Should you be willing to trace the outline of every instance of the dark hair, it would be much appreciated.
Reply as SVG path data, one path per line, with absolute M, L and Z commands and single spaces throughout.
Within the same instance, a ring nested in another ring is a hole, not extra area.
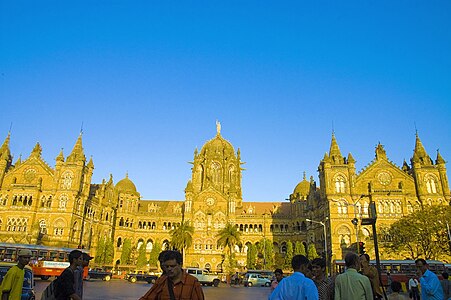
M 400 282 L 396 281 L 392 281 L 390 285 L 393 292 L 397 292 L 397 293 L 401 291 L 402 290 L 402 286 Z
M 423 266 L 424 265 L 427 265 L 427 263 L 425 259 L 421 258 L 418 259 L 417 260 L 416 258 L 415 263 L 421 262 Z
M 361 253 L 360 257 L 364 256 L 369 263 L 370 261 L 370 256 L 366 253 L 362 254 Z
M 172 250 L 165 250 L 161 252 L 160 253 L 158 257 L 158 261 L 162 262 L 161 263 L 163 262 L 163 258 L 166 253 Z
M 359 257 L 356 253 L 352 252 L 350 252 L 346 254 L 345 259 L 345 264 L 347 268 L 352 267 L 356 265 L 357 265 L 358 259 L 359 261 Z
M 316 258 L 312 260 L 311 263 L 313 265 L 319 266 L 320 268 L 324 268 L 326 267 L 326 263 L 325 259 L 321 258 Z
M 274 273 L 276 273 L 283 274 L 283 273 L 282 269 L 278 268 L 279 269 L 275 269 Z
M 307 265 L 309 264 L 309 260 L 303 255 L 296 255 L 294 256 L 293 256 L 291 264 L 294 271 L 295 270 L 299 270 L 302 265 Z
M 74 250 L 69 253 L 69 262 L 72 263 L 76 258 L 77 260 L 80 256 L 84 255 L 82 254 L 84 253 L 79 250 Z
M 448 280 L 449 276 L 450 275 L 446 272 L 443 272 L 442 275 L 445 280 Z
M 181 253 L 177 251 L 170 250 L 166 250 L 163 254 L 160 261 L 163 262 L 165 262 L 169 260 L 176 260 L 177 264 L 182 265 L 183 263 L 183 258 Z

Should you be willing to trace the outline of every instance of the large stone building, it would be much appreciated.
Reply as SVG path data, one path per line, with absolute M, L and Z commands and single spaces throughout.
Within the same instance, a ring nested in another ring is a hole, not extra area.
M 235 223 L 241 234 L 242 245 L 236 247 L 238 264 L 244 267 L 246 263 L 246 252 L 250 246 L 269 240 L 278 256 L 283 257 L 289 241 L 299 241 L 306 245 L 314 242 L 319 253 L 323 252 L 326 243 L 330 259 L 341 259 L 343 254 L 357 241 L 366 241 L 370 252 L 371 231 L 367 226 L 353 225 L 351 219 L 367 217 L 370 200 L 375 202 L 378 215 L 378 226 L 387 225 L 424 205 L 447 205 L 450 201 L 450 192 L 444 160 L 438 152 L 435 162 L 429 157 L 418 136 L 410 166 L 405 161 L 401 168 L 389 160 L 382 145 L 376 146 L 375 159 L 358 173 L 355 167 L 355 161 L 351 154 L 343 157 L 333 134 L 329 153 L 325 154 L 319 165 L 319 187 L 311 176 L 307 181 L 305 174 L 303 179 L 294 189 L 287 202 L 255 202 L 243 201 L 241 183 L 242 163 L 239 150 L 221 136 L 219 123 L 216 136 L 207 142 L 200 151 L 195 150 L 192 165 L 192 175 L 185 188 L 185 199 L 178 201 L 144 200 L 128 176 L 114 184 L 112 177 L 97 184 L 91 182 L 94 166 L 92 158 L 87 162 L 82 145 L 82 135 L 79 136 L 71 153 L 65 158 L 62 150 L 56 158 L 54 169 L 41 158 L 41 146 L 37 143 L 27 159 L 12 162 L 9 133 L 0 149 L 0 241 L 5 242 L 50 245 L 87 248 L 95 255 L 99 239 L 112 238 L 115 246 L 114 262 L 119 265 L 124 240 L 129 239 L 138 248 L 143 245 L 149 252 L 157 241 L 165 247 L 170 247 L 170 231 L 184 220 L 189 221 L 195 228 L 192 245 L 186 252 L 185 265 L 204 267 L 217 270 L 222 268 L 224 249 L 217 247 L 217 233 L 228 222 Z

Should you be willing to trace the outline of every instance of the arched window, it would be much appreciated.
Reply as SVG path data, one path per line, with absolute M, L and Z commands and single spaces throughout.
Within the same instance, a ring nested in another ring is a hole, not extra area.
M 427 192 L 431 194 L 431 193 L 433 194 L 437 193 L 437 183 L 436 178 L 432 175 L 426 175 L 425 177 Z
M 337 231 L 340 243 L 349 246 L 351 242 L 351 233 L 349 228 L 343 225 L 339 227 Z
M 152 240 L 149 239 L 146 244 L 146 251 L 150 252 L 153 248 L 153 244 Z
M 338 193 L 345 193 L 346 180 L 344 176 L 340 175 L 338 175 L 337 177 L 336 175 L 334 182 L 335 180 L 335 192 Z
M 67 205 L 68 200 L 68 196 L 66 194 L 62 194 L 59 199 L 60 200 L 59 203 L 59 208 L 61 209 L 65 209 Z
M 117 245 L 116 245 L 119 249 L 122 245 L 122 239 L 120 236 L 117 240 Z
M 212 182 L 215 184 L 217 184 L 221 182 L 221 168 L 220 164 L 216 162 L 212 162 L 211 167 L 211 174 Z

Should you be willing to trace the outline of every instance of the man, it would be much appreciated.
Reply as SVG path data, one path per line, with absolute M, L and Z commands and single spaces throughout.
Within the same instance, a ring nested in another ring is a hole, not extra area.
M 335 294 L 334 299 L 337 300 L 373 300 L 373 294 L 370 281 L 367 277 L 358 273 L 360 266 L 360 261 L 358 255 L 354 253 L 350 252 L 345 257 L 345 264 L 347 268 L 345 273 L 341 274 L 336 277 L 335 284 Z
M 82 299 L 83 297 L 83 282 L 84 268 L 89 266 L 89 261 L 94 258 L 92 257 L 86 253 L 83 253 L 82 257 L 83 257 L 82 265 L 77 267 L 77 268 L 74 273 L 75 286 L 75 290 L 78 296 Z
M 200 284 L 195 277 L 185 272 L 182 268 L 183 261 L 181 253 L 177 251 L 173 251 L 167 250 L 161 258 L 162 264 L 162 268 L 165 274 L 160 277 L 151 288 L 140 300 L 164 300 L 181 299 L 204 300 L 204 295 Z
M 304 274 L 307 270 L 309 261 L 305 256 L 301 255 L 295 255 L 292 259 L 291 265 L 294 271 L 293 275 L 285 278 L 279 283 L 273 292 L 269 295 L 269 300 L 283 300 L 281 299 L 290 300 L 309 300 L 313 299 L 315 300 L 319 299 L 318 291 L 313 281 L 305 276 Z
M 77 267 L 82 265 L 83 261 L 83 253 L 79 250 L 74 250 L 69 253 L 69 260 L 70 266 L 64 270 L 57 280 L 57 283 L 55 287 L 56 300 L 68 300 L 72 298 L 74 300 L 81 300 L 80 296 L 76 294 L 75 287 L 75 271 Z
M 443 290 L 444 296 L 443 298 L 447 300 L 451 298 L 451 282 L 447 279 L 449 278 L 449 274 L 447 272 L 443 272 L 442 274 L 443 280 L 440 281 Z
M 18 264 L 10 268 L 3 279 L 0 289 L 1 300 L 20 300 L 21 298 L 24 279 L 25 273 L 24 267 L 29 264 L 32 254 L 30 250 L 26 249 L 22 249 L 18 251 Z
M 283 276 L 283 271 L 279 268 L 274 271 L 274 280 L 272 280 L 271 285 L 271 291 L 273 291 L 284 277 Z
M 414 300 L 420 300 L 419 291 L 419 283 L 417 279 L 412 275 L 408 282 L 409 294 L 410 298 Z
M 326 276 L 326 261 L 322 258 L 316 258 L 311 262 L 312 270 L 313 280 L 318 289 L 319 297 L 320 300 L 333 300 L 334 283 L 331 279 Z
M 391 292 L 392 290 L 391 294 L 388 295 L 388 300 L 408 300 L 408 297 L 402 294 L 401 295 L 402 287 L 402 286 L 400 282 L 396 281 L 392 281 L 390 284 Z
M 432 272 L 428 269 L 429 266 L 425 260 L 420 258 L 415 261 L 416 266 L 417 270 L 417 275 L 420 279 L 421 291 L 421 296 L 422 300 L 443 300 L 443 292 L 442 287 L 438 278 L 437 275 Z
M 369 279 L 371 283 L 372 290 L 374 297 L 374 299 L 383 299 L 383 295 L 379 278 L 379 274 L 376 268 L 376 267 L 370 265 L 370 259 L 369 255 L 365 253 L 360 256 L 361 269 L 361 273 L 369 278 Z

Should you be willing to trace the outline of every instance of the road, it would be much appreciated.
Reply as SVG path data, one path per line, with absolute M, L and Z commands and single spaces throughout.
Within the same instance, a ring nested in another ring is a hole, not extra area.
M 117 300 L 121 299 L 126 300 L 137 300 L 149 290 L 151 286 L 151 284 L 139 282 L 135 283 L 130 283 L 124 280 L 114 279 L 112 281 L 106 282 L 99 280 L 84 281 L 84 300 L 97 300 L 102 299 Z M 270 287 L 257 287 L 247 288 L 242 286 L 236 287 L 235 286 L 231 287 L 221 283 L 218 288 L 212 287 L 202 287 L 207 300 L 225 299 L 242 300 L 254 299 L 259 300 L 267 299 L 270 292 Z M 35 283 L 36 300 L 40 300 L 42 292 L 51 281 L 42 281 L 36 278 Z

